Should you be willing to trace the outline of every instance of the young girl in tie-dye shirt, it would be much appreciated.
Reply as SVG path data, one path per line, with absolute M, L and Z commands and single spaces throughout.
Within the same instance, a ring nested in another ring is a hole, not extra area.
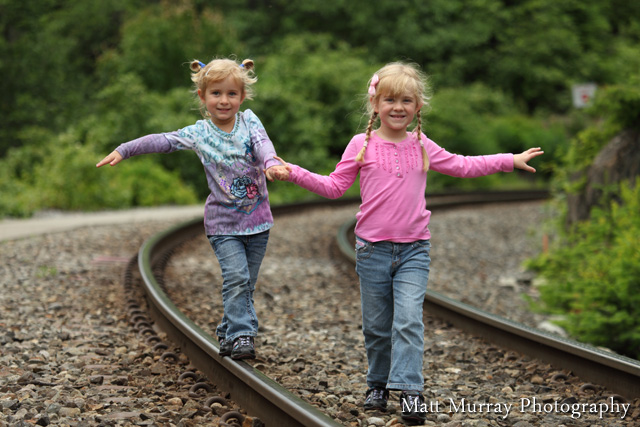
M 273 173 L 288 175 L 288 167 L 282 164 L 261 122 L 251 110 L 238 111 L 243 101 L 252 97 L 251 85 L 257 80 L 253 74 L 253 61 L 247 60 L 240 64 L 230 59 L 215 59 L 207 64 L 195 60 L 191 64 L 192 75 L 205 119 L 177 131 L 145 136 L 122 144 L 97 164 L 97 168 L 108 163 L 112 166 L 132 156 L 151 153 L 168 153 L 179 150 L 194 150 L 203 165 L 210 191 L 205 205 L 204 218 L 205 231 L 222 269 L 223 281 L 222 295 L 224 310 L 223 318 L 216 331 L 220 344 L 220 355 L 238 359 L 255 358 L 254 338 L 258 330 L 258 321 L 253 302 L 253 295 L 261 263 L 264 256 L 273 219 L 269 204 L 266 180 L 273 180 Z

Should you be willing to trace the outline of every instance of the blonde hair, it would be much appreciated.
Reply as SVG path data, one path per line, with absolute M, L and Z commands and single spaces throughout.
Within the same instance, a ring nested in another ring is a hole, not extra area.
M 371 134 L 374 125 L 378 116 L 374 107 L 382 96 L 397 96 L 409 93 L 413 95 L 420 106 L 416 113 L 417 123 L 413 130 L 422 148 L 423 166 L 423 171 L 427 172 L 429 168 L 429 158 L 422 137 L 422 124 L 421 113 L 422 109 L 428 109 L 430 97 L 428 91 L 427 77 L 416 64 L 398 62 L 394 62 L 386 65 L 376 72 L 368 82 L 369 92 L 369 100 L 366 109 L 369 116 L 364 145 L 356 157 L 356 162 L 363 162 L 365 153 Z
M 249 99 L 253 99 L 254 92 L 251 86 L 258 80 L 254 73 L 254 62 L 250 59 L 246 59 L 239 63 L 232 59 L 223 59 L 213 59 L 209 63 L 205 64 L 198 60 L 191 61 L 190 68 L 192 72 L 191 79 L 195 85 L 195 92 L 205 92 L 210 83 L 221 81 L 231 76 L 240 87 L 244 98 Z M 201 103 L 201 113 L 205 118 L 208 112 L 205 107 Z

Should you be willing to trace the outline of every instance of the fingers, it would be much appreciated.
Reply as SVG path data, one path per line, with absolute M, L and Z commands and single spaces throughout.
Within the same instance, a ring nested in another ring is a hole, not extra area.
M 544 154 L 544 150 L 543 152 L 540 147 L 534 147 L 536 148 L 531 148 L 525 151 L 525 152 L 528 156 L 528 158 L 529 160 L 538 156 Z
M 97 166 L 95 167 L 99 167 L 98 168 L 106 164 L 111 162 L 113 160 L 111 156 L 112 155 L 108 155 L 95 165 Z
M 121 154 L 118 151 L 114 150 L 113 152 L 106 156 L 99 162 L 96 165 L 98 168 L 106 164 L 111 164 L 109 165 L 114 166 L 120 162 L 123 158 Z
M 278 156 L 274 156 L 274 159 L 278 160 L 282 165 L 283 166 L 289 171 L 291 171 L 291 167 L 281 158 Z
M 289 172 L 292 170 L 288 167 L 282 166 L 272 166 L 264 171 L 266 176 L 269 181 L 274 181 L 274 179 L 282 181 L 289 181 Z
M 514 156 L 514 167 L 520 169 L 524 170 L 531 173 L 535 173 L 536 169 L 528 165 L 527 163 L 534 158 L 540 155 L 544 154 L 540 147 L 534 147 Z
M 270 171 L 268 170 L 264 170 L 264 173 L 268 181 L 273 182 L 274 180 Z

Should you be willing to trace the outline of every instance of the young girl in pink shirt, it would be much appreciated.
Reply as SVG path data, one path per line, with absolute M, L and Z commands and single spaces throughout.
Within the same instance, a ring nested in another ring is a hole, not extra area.
M 402 417 L 406 422 L 422 424 L 425 420 L 423 390 L 423 369 L 424 331 L 422 306 L 426 291 L 430 267 L 430 233 L 428 227 L 431 212 L 426 207 L 425 191 L 428 169 L 451 176 L 468 178 L 513 171 L 514 167 L 531 172 L 536 171 L 526 163 L 544 152 L 539 148 L 532 148 L 520 154 L 500 154 L 481 156 L 465 156 L 449 153 L 422 133 L 421 111 L 428 103 L 426 77 L 416 65 L 401 63 L 390 63 L 375 73 L 369 82 L 369 101 L 367 107 L 370 118 L 365 132 L 352 138 L 334 172 L 327 176 L 315 174 L 295 165 L 290 165 L 289 181 L 327 198 L 339 198 L 353 184 L 360 172 L 361 205 L 356 217 L 356 269 L 360 283 L 363 330 L 368 361 L 367 387 L 364 409 L 386 411 L 389 390 L 401 390 Z M 406 131 L 415 118 L 418 122 L 412 132 Z

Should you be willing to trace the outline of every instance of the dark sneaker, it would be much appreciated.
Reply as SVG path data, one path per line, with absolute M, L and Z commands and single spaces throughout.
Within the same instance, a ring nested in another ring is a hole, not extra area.
M 417 391 L 402 391 L 400 400 L 402 413 L 402 418 L 408 425 L 423 425 L 426 419 L 426 413 L 423 395 Z
M 377 410 L 386 412 L 387 408 L 387 403 L 389 395 L 389 391 L 385 388 L 375 387 L 369 389 L 366 393 L 366 398 L 364 404 L 364 411 Z
M 235 360 L 248 359 L 253 359 L 256 357 L 254 343 L 254 338 L 251 336 L 240 336 L 234 340 L 232 349 L 231 354 L 231 358 Z
M 223 338 L 218 337 L 219 345 L 219 354 L 221 357 L 225 357 L 230 355 L 232 351 L 233 343 Z

